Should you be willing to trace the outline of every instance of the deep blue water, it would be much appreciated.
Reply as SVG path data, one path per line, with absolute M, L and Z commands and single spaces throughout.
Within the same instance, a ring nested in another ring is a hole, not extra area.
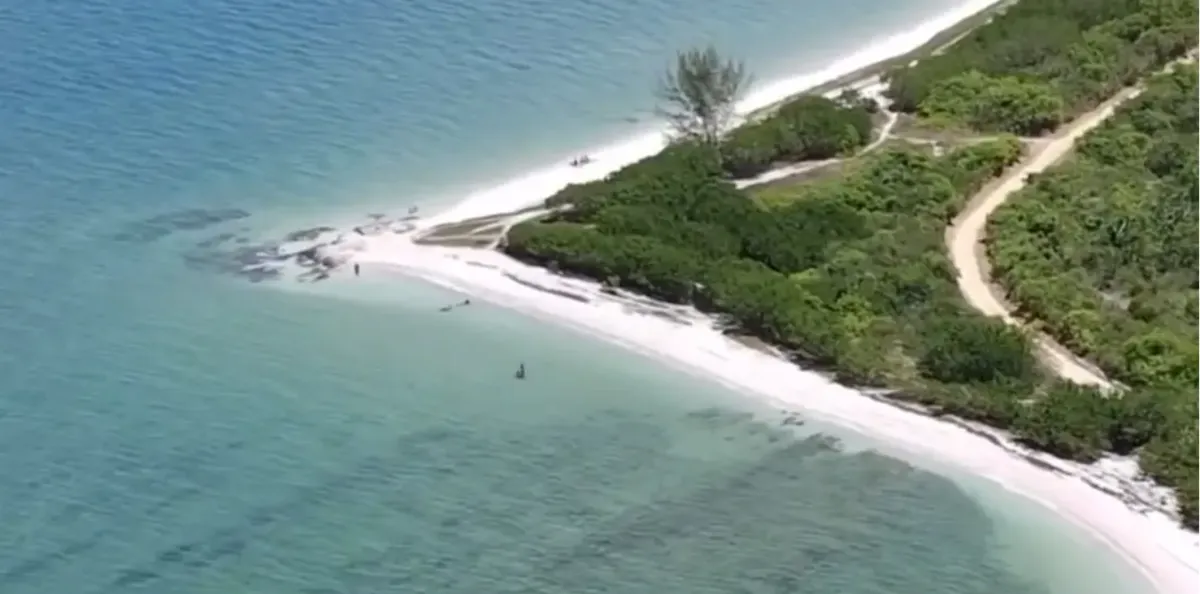
M 864 41 L 947 7 L 950 0 L 743 1 L 702 6 L 679 1 L 385 2 L 363 0 L 61 3 L 38 0 L 0 7 L 0 242 L 6 258 L 0 281 L 0 590 L 3 594 L 480 592 L 706 592 L 921 593 L 1134 592 L 1138 584 L 1114 562 L 1095 570 L 1100 549 L 1037 509 L 984 485 L 967 488 L 874 452 L 844 451 L 780 424 L 783 414 L 601 343 L 483 304 L 442 317 L 428 313 L 456 296 L 418 282 L 374 280 L 313 291 L 281 290 L 215 274 L 185 257 L 212 234 L 411 204 L 447 205 L 468 189 L 630 132 L 626 118 L 645 116 L 654 75 L 677 48 L 710 40 L 746 58 L 761 79 L 816 66 Z M 248 216 L 206 228 L 189 210 L 237 209 Z M 530 381 L 508 381 L 517 359 L 530 362 Z

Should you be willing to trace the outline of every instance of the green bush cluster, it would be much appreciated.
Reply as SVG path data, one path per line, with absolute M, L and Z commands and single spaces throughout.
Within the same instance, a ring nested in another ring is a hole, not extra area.
M 1024 80 L 1011 76 L 990 76 L 976 70 L 971 71 L 935 83 L 919 107 L 920 114 L 927 118 L 955 123 L 963 123 L 972 128 L 982 130 L 996 130 L 1029 136 L 1035 136 L 1054 129 L 1062 122 L 1064 115 L 1064 103 L 1051 84 Z
M 726 180 L 758 173 L 775 161 L 826 158 L 869 143 L 871 107 L 860 102 L 805 98 L 791 103 L 763 122 L 735 131 L 718 148 L 679 143 L 602 181 L 568 187 L 546 202 L 557 214 L 512 228 L 505 249 L 514 257 L 724 316 L 731 328 L 778 346 L 799 362 L 832 370 L 846 383 L 896 388 L 897 396 L 925 405 L 935 414 L 949 414 L 1007 429 L 1028 445 L 1079 461 L 1093 461 L 1105 452 L 1137 453 L 1146 473 L 1178 489 L 1184 521 L 1194 528 L 1197 521 L 1196 277 L 1197 161 L 1195 70 L 1185 69 L 1161 80 L 1111 123 L 1086 138 L 1075 163 L 1042 177 L 992 224 L 992 262 L 1024 314 L 1043 320 L 1050 332 L 1132 386 L 1119 398 L 1042 376 L 1025 334 L 974 313 L 962 302 L 944 246 L 945 226 L 973 193 L 1021 158 L 1021 141 L 1006 134 L 940 154 L 914 148 L 880 150 L 845 166 L 839 177 L 806 184 L 797 196 L 768 209 Z M 890 94 L 900 109 L 989 131 L 1034 134 L 1050 129 L 1195 45 L 1196 0 L 1053 0 L 1020 2 L 949 50 L 891 75 Z
M 1033 135 L 1049 130 L 1103 101 L 1121 88 L 1161 68 L 1163 64 L 1197 46 L 1197 0 L 1052 0 L 1019 2 L 942 53 L 890 73 L 887 95 L 893 100 L 893 109 L 949 120 L 981 130 Z
M 861 101 L 847 104 L 812 95 L 805 95 L 784 104 L 769 116 L 734 130 L 725 138 L 721 151 L 726 172 L 734 178 L 749 178 L 768 170 L 776 163 L 826 159 L 852 152 L 870 142 L 873 126 L 869 106 Z
M 1149 391 L 1169 400 L 1145 443 L 1143 466 L 1151 474 L 1182 489 L 1184 510 L 1195 522 L 1197 470 L 1197 349 L 1198 205 L 1197 73 L 1194 67 L 1181 67 L 1152 79 L 1144 93 L 1121 108 L 1116 115 L 1079 141 L 1076 158 L 1042 175 L 991 218 L 989 251 L 995 274 L 1022 315 L 1035 321 L 1065 346 L 1097 363 L 1108 375 L 1130 386 L 1135 393 Z
M 867 156 L 844 176 L 809 188 L 804 198 L 768 211 L 725 180 L 719 167 L 708 166 L 706 177 L 695 174 L 713 161 L 701 147 L 681 147 L 633 167 L 640 172 L 675 166 L 688 173 L 665 173 L 660 177 L 619 174 L 608 181 L 586 186 L 587 208 L 568 210 L 549 220 L 518 225 L 509 234 L 506 250 L 514 257 L 724 316 L 733 328 L 783 348 L 800 362 L 833 370 L 844 380 L 858 384 L 909 388 L 908 396 L 940 412 L 1012 427 L 1017 415 L 1019 394 L 1031 392 L 1040 379 L 1025 335 L 974 313 L 962 304 L 943 245 L 944 227 L 969 196 L 1021 157 L 1021 144 L 1014 137 L 1001 137 L 936 156 L 914 149 L 887 150 Z M 579 197 L 581 189 L 570 187 L 563 195 Z

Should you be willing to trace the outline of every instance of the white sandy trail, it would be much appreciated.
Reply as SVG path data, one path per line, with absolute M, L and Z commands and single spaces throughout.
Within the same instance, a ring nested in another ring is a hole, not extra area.
M 1000 180 L 981 191 L 947 230 L 947 242 L 953 263 L 958 272 L 958 284 L 963 295 L 970 305 L 985 315 L 1002 318 L 1006 323 L 1018 326 L 1022 325 L 994 289 L 988 274 L 990 267 L 983 244 L 988 217 L 1017 192 L 1025 187 L 1027 176 L 1043 172 L 1069 154 L 1078 140 L 1113 115 L 1120 106 L 1139 95 L 1144 89 L 1139 85 L 1125 89 L 1093 110 L 1078 118 L 1043 144 L 1035 147 L 1031 156 L 1015 167 Z M 1041 361 L 1062 377 L 1076 383 L 1111 389 L 1114 385 L 1096 366 L 1076 355 L 1040 331 L 1034 337 Z M 1180 63 L 1192 60 L 1192 55 L 1166 66 L 1168 71 Z
M 739 190 L 784 179 L 846 160 L 839 158 L 831 159 L 813 162 L 804 162 L 771 169 L 751 178 L 737 180 L 733 183 Z M 898 113 L 888 111 L 886 115 L 886 121 L 880 129 L 879 137 L 874 140 L 855 155 L 855 157 L 869 153 L 880 147 L 889 139 L 893 130 L 899 119 Z
M 1030 157 L 1015 167 L 997 182 L 986 187 L 948 229 L 947 236 L 952 261 L 958 272 L 958 286 L 968 303 L 983 314 L 1001 318 L 1012 326 L 1021 324 L 993 290 L 988 278 L 986 252 L 983 245 L 984 233 L 989 216 L 1017 192 L 1026 186 L 1027 177 L 1044 171 L 1055 164 L 1070 152 L 1077 140 L 1113 115 L 1118 106 L 1140 94 L 1140 88 L 1130 88 L 1123 91 L 1094 110 L 1080 117 L 1041 146 L 1035 146 Z M 1101 372 L 1039 332 L 1035 337 L 1040 359 L 1059 375 L 1076 383 L 1106 387 L 1111 384 Z

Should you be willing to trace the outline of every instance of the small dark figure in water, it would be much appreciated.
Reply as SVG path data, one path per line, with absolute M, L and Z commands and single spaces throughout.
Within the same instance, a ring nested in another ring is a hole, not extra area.
M 517 371 L 516 370 L 515 378 L 521 380 L 525 379 L 526 373 L 525 367 L 523 363 L 521 363 Z
M 470 305 L 470 299 L 463 300 L 464 301 L 442 307 L 438 310 L 442 312 L 447 312 L 452 310 L 456 308 Z
M 356 277 L 360 275 L 360 265 L 356 262 L 353 267 L 354 273 Z

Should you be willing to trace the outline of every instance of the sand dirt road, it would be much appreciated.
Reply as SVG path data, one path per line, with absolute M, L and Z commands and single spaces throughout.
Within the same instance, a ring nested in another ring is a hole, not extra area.
M 990 267 L 983 243 L 988 217 L 1026 185 L 1027 176 L 1045 171 L 1068 155 L 1077 140 L 1113 115 L 1119 106 L 1141 93 L 1141 86 L 1125 89 L 1095 109 L 1077 118 L 1052 137 L 1033 141 L 1029 155 L 1002 177 L 979 192 L 947 230 L 946 240 L 953 263 L 958 273 L 958 285 L 965 299 L 976 309 L 988 316 L 1000 317 L 1010 324 L 1020 325 L 1021 321 L 1013 316 L 1011 307 L 1005 303 L 1002 290 L 992 284 L 989 273 Z M 1038 333 L 1035 338 L 1039 359 L 1062 377 L 1080 384 L 1107 387 L 1111 385 L 1103 373 L 1090 363 L 1076 356 L 1047 336 Z

